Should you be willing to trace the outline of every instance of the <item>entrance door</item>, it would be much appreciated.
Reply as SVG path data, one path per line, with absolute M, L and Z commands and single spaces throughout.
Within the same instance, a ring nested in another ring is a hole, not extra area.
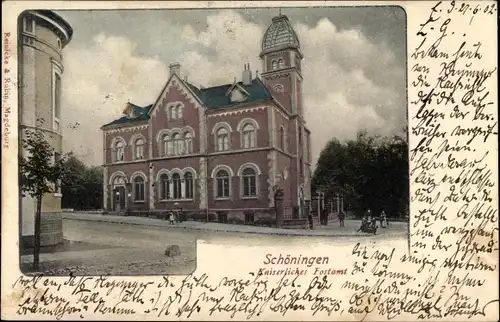
M 119 212 L 124 210 L 125 208 L 125 187 L 121 186 L 114 189 L 114 211 Z

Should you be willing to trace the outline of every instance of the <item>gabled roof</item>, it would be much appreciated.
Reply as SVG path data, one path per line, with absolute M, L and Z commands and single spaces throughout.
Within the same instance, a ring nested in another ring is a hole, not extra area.
M 236 84 L 228 84 L 209 88 L 195 89 L 200 93 L 200 97 L 204 104 L 207 110 L 230 107 L 240 104 L 257 103 L 273 99 L 273 97 L 259 78 L 255 78 L 249 85 L 245 85 L 241 82 L 237 82 Z M 248 99 L 242 102 L 232 102 L 231 97 L 226 93 L 236 85 L 248 93 Z
M 271 94 L 259 78 L 255 78 L 250 84 L 246 85 L 240 82 L 213 87 L 207 88 L 199 88 L 185 81 L 183 81 L 202 103 L 207 110 L 213 110 L 221 108 L 233 107 L 242 104 L 253 104 L 274 99 Z M 117 125 L 132 124 L 141 121 L 146 121 L 150 118 L 149 113 L 153 106 L 153 104 L 143 107 L 130 103 L 129 102 L 124 110 L 125 114 L 131 108 L 134 112 L 134 118 L 127 115 L 102 126 L 102 128 L 112 125 Z M 232 102 L 230 95 L 227 95 L 229 90 L 235 87 L 244 90 L 248 95 L 247 100 L 240 102 Z
M 152 104 L 144 107 L 139 106 L 129 102 L 123 112 L 129 115 L 125 115 L 118 119 L 104 125 L 101 127 L 106 127 L 112 125 L 127 124 L 132 124 L 141 121 L 145 121 L 149 120 L 148 112 L 153 105 Z M 127 113 L 130 108 L 133 112 L 133 118 Z

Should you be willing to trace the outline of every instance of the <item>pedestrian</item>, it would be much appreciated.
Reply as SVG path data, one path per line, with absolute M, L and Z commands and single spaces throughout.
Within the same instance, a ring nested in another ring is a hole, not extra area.
M 172 225 L 174 225 L 174 216 L 173 212 L 170 212 L 169 217 L 169 223 Z
M 382 228 L 386 228 L 387 224 L 387 218 L 386 214 L 384 210 L 382 210 L 380 217 L 380 223 Z
M 368 221 L 368 217 L 367 214 L 365 214 L 362 219 L 360 228 L 356 231 L 358 232 L 363 230 L 366 226 Z
M 342 210 L 339 214 L 340 227 L 344 227 L 344 224 L 345 214 Z

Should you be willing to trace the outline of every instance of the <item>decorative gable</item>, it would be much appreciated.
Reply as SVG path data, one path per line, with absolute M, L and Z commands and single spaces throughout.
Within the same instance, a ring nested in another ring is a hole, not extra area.
M 231 102 L 234 103 L 246 101 L 249 97 L 250 96 L 248 92 L 241 86 L 237 83 L 234 83 L 228 90 L 226 93 L 226 96 L 229 96 Z
M 247 96 L 245 94 L 238 90 L 234 90 L 230 95 L 230 98 L 231 102 L 241 102 L 247 100 Z
M 133 107 L 130 103 L 127 103 L 127 104 L 124 110 L 123 109 L 123 114 L 127 116 L 129 118 L 133 118 L 139 116 L 135 114 Z
M 173 74 L 167 82 L 164 88 L 158 98 L 149 112 L 148 115 L 155 116 L 158 111 L 165 108 L 169 103 L 167 98 L 167 94 L 170 90 L 173 87 L 184 95 L 189 102 L 193 104 L 197 108 L 201 108 L 202 104 L 199 97 L 184 83 L 177 74 Z

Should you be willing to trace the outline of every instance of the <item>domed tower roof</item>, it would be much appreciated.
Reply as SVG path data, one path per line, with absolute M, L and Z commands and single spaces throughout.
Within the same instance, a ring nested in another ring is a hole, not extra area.
M 300 50 L 300 45 L 298 37 L 291 24 L 287 16 L 279 14 L 281 15 L 272 18 L 272 24 L 268 28 L 264 34 L 262 42 L 262 55 L 269 52 L 286 48 L 295 48 Z

